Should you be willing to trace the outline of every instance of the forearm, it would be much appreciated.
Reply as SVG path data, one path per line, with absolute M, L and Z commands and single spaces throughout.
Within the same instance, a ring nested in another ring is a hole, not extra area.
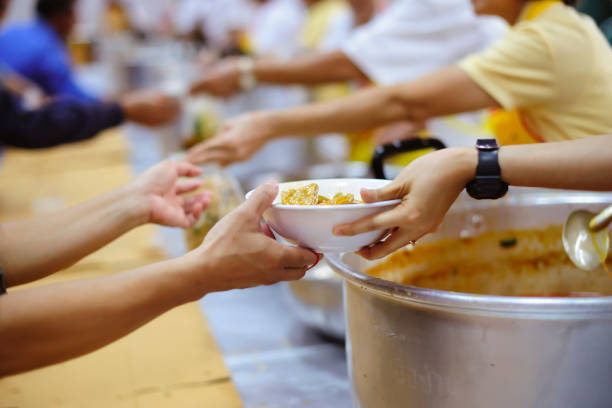
M 334 51 L 323 53 L 313 53 L 300 56 L 287 61 L 280 61 L 272 59 L 262 59 L 255 62 L 254 67 L 254 74 L 258 81 L 263 83 L 284 84 L 316 85 L 331 82 L 336 82 L 352 80 L 361 80 L 366 78 L 360 69 L 341 51 Z
M 3 114 L 0 119 L 0 141 L 8 145 L 28 149 L 43 148 L 85 140 L 93 137 L 103 130 L 120 124 L 124 119 L 122 109 L 116 104 L 91 103 L 81 102 L 67 98 L 55 99 L 38 110 L 26 110 L 22 108 L 20 100 L 4 89 L 0 89 L 0 107 Z
M 400 120 L 411 120 L 410 112 L 395 99 L 396 88 L 376 88 L 372 87 L 341 99 L 326 102 L 311 104 L 287 110 L 256 113 L 260 121 L 269 134 L 269 139 L 281 138 L 287 136 L 315 136 L 319 134 L 335 132 L 347 132 L 369 130 Z
M 500 163 L 503 179 L 511 185 L 551 188 L 605 191 L 612 191 L 612 136 L 597 136 L 574 141 L 531 145 L 506 146 L 500 150 Z
M 115 239 L 126 232 L 147 221 L 147 212 L 146 203 L 123 187 L 72 208 L 63 210 L 55 214 L 38 217 L 27 220 L 5 223 L 0 226 L 0 265 L 4 270 L 8 286 L 12 286 L 36 280 L 69 266 Z
M 64 361 L 96 350 L 128 334 L 163 313 L 181 304 L 195 300 L 204 295 L 190 277 L 194 267 L 184 257 L 108 277 L 16 291 L 0 297 L 0 376 L 13 374 Z
M 612 191 L 612 136 L 595 136 L 579 140 L 551 143 L 504 146 L 499 150 L 499 161 L 503 180 L 510 185 L 528 187 L 602 191 Z M 460 186 L 475 178 L 478 161 L 478 154 L 476 148 L 464 147 L 444 150 L 449 153 L 445 161 L 452 169 L 451 175 Z
M 289 110 L 261 113 L 262 126 L 269 131 L 271 139 L 290 135 L 303 135 L 308 136 L 331 132 L 346 132 L 370 130 L 396 121 L 407 121 L 421 123 L 433 117 L 481 109 L 498 105 L 495 101 L 487 94 L 459 68 L 453 66 L 441 70 L 413 82 L 392 86 L 365 89 L 348 97 L 328 102 L 313 104 Z

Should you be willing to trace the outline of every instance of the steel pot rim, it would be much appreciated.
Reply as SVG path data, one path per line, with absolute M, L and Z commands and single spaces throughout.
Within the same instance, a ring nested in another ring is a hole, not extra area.
M 393 301 L 413 306 L 465 314 L 512 315 L 513 317 L 541 315 L 542 316 L 562 318 L 575 318 L 581 315 L 587 315 L 591 318 L 595 315 L 612 315 L 612 296 L 584 297 L 535 297 L 488 295 L 480 295 L 431 289 L 400 284 L 371 276 L 354 270 L 343 262 L 341 254 L 326 254 L 327 259 L 332 268 L 349 283 L 363 290 L 380 297 L 385 297 Z

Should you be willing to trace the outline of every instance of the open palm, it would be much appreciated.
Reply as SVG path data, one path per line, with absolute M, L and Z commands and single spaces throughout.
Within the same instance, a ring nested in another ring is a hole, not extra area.
M 178 163 L 168 160 L 151 168 L 136 179 L 137 190 L 144 199 L 148 207 L 148 221 L 161 225 L 186 228 L 192 227 L 208 204 L 210 200 L 210 192 L 204 192 L 196 195 L 184 196 L 186 194 L 194 191 L 201 187 L 201 181 L 196 179 L 186 180 L 180 180 L 184 178 L 198 177 L 201 173 L 201 169 L 188 163 Z

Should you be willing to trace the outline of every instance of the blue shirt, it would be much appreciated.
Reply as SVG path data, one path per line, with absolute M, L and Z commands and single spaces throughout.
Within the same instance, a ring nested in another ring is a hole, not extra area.
M 97 99 L 84 91 L 76 84 L 71 65 L 71 59 L 67 47 L 57 33 L 43 20 L 36 21 L 24 24 L 9 26 L 0 33 L 0 60 L 17 73 L 30 80 L 36 84 L 50 96 L 69 96 L 82 101 L 96 101 Z

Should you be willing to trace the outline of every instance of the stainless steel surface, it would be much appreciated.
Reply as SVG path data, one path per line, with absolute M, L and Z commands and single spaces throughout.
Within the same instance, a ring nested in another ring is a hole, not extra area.
M 225 362 L 231 372 L 233 381 L 238 390 L 246 408 L 351 408 L 350 388 L 343 343 L 321 336 L 315 331 L 306 326 L 287 308 L 282 299 L 283 289 L 281 285 L 275 285 L 208 295 L 200 303 L 223 354 Z
M 362 273 L 368 263 L 351 254 L 343 256 L 329 255 L 328 261 L 345 279 L 345 302 L 347 317 L 347 352 L 354 407 L 420 407 L 471 407 L 542 407 L 546 408 L 603 407 L 612 406 L 612 388 L 609 384 L 612 372 L 612 297 L 582 298 L 528 298 L 470 295 L 406 286 L 370 277 Z M 447 236 L 468 236 L 491 230 L 540 227 L 553 223 L 561 224 L 572 210 L 579 208 L 598 210 L 612 201 L 611 195 L 541 192 L 523 195 L 515 191 L 504 200 L 496 202 L 467 202 L 457 204 L 438 231 L 426 240 L 435 240 Z
M 578 210 L 572 212 L 566 221 L 563 228 L 563 244 L 565 251 L 574 264 L 579 268 L 588 271 L 594 270 L 602 264 L 605 260 L 610 248 L 610 244 L 609 235 L 607 229 L 600 229 L 597 233 L 590 228 L 590 222 L 596 218 L 594 212 L 583 210 Z
M 318 265 L 306 274 L 303 279 L 282 284 L 285 300 L 300 320 L 309 326 L 315 328 L 325 334 L 340 339 L 344 339 L 345 331 L 342 288 L 342 280 L 331 268 L 323 258 Z

